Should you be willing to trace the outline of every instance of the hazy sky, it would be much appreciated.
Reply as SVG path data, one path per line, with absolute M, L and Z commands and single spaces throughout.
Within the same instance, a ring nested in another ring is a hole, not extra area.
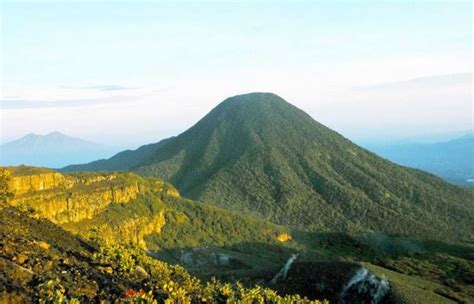
M 200 3 L 196 1 L 166 3 L 159 1 L 121 3 L 73 1 L 39 4 L 32 1 L 20 3 L 1 1 L 2 28 L 1 33 L 1 141 L 7 141 L 31 132 L 41 134 L 57 131 L 95 141 L 116 145 L 136 145 L 155 141 L 184 131 L 226 97 L 254 91 L 271 91 L 306 111 L 317 120 L 355 140 L 410 137 L 426 134 L 456 132 L 473 128 L 472 87 L 472 2 L 444 2 L 410 1 L 388 3 L 353 1 L 342 3 L 331 1 L 295 2 L 259 1 L 237 2 L 225 1 Z

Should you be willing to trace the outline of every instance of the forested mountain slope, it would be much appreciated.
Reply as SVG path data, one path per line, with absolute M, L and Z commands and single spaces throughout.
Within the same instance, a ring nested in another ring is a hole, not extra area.
M 210 202 L 222 207 L 260 215 L 276 223 L 294 226 L 313 231 L 344 231 L 353 233 L 377 231 L 393 234 L 403 234 L 427 238 L 471 239 L 474 234 L 473 220 L 474 216 L 473 192 L 447 183 L 439 178 L 427 173 L 394 164 L 354 144 L 342 136 L 319 123 L 302 111 L 274 94 L 268 93 L 253 93 L 228 98 L 187 131 L 159 146 L 153 154 L 145 156 L 131 152 L 126 156 L 138 165 L 131 169 L 143 175 L 160 177 L 176 186 L 184 196 Z M 69 167 L 65 170 L 106 170 L 109 163 L 105 161 L 99 164 Z M 124 170 L 131 167 L 124 165 Z
M 174 138 L 168 138 L 156 143 L 142 146 L 135 150 L 127 150 L 120 152 L 108 159 L 102 159 L 89 163 L 86 165 L 72 165 L 68 166 L 63 169 L 65 171 L 120 171 L 129 170 L 141 164 L 144 160 L 154 156 L 153 155 L 159 150 L 159 148 Z

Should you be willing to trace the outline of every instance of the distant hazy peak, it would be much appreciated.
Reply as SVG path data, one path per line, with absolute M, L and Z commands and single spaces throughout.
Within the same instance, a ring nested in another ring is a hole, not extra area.
M 52 131 L 54 132 L 49 133 L 43 136 L 48 137 L 52 137 L 56 136 L 61 137 L 71 137 L 57 131 Z
M 45 142 L 58 141 L 73 141 L 80 142 L 85 144 L 94 145 L 99 145 L 97 144 L 89 141 L 74 137 L 69 136 L 64 134 L 57 131 L 52 132 L 45 135 L 42 135 L 34 133 L 30 133 L 16 140 L 14 140 L 4 144 L 4 146 L 12 144 L 19 142 L 32 141 L 41 141 Z
M 0 163 L 3 165 L 31 165 L 57 168 L 70 164 L 78 163 L 111 156 L 117 149 L 69 136 L 56 131 L 44 135 L 40 135 L 32 133 L 26 135 L 16 140 L 11 141 L 0 146 Z

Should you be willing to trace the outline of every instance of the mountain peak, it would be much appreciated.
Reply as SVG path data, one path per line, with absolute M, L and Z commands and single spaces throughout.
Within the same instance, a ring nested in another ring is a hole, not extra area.
M 276 105 L 285 106 L 292 106 L 281 97 L 273 93 L 267 92 L 251 92 L 253 93 L 242 94 L 230 97 L 225 100 L 220 104 L 216 107 L 242 107 L 242 109 L 259 107 L 272 106 L 278 106 Z
M 311 116 L 272 93 L 251 93 L 232 97 L 225 100 L 187 131 L 165 142 L 143 147 L 135 151 L 119 154 L 108 161 L 96 162 L 89 165 L 70 167 L 66 170 L 132 170 L 144 175 L 159 177 L 174 184 L 184 196 L 210 202 L 225 208 L 258 214 L 276 223 L 289 225 L 314 231 L 335 230 L 354 232 L 379 231 L 386 233 L 426 236 L 440 235 L 462 238 L 469 234 L 457 228 L 460 222 L 466 225 L 472 215 L 471 198 L 468 192 L 450 185 L 435 177 L 421 172 L 397 166 L 361 148 L 314 120 Z M 419 217 L 415 211 L 414 205 L 423 210 L 424 217 Z M 456 214 L 456 220 L 450 214 Z M 434 223 L 433 218 L 440 219 Z
M 73 138 L 57 131 L 53 131 L 45 135 L 40 134 L 32 133 L 27 134 L 18 140 L 29 140 L 34 139 L 38 140 L 38 139 L 57 138 Z
M 281 97 L 273 93 L 265 92 L 253 92 L 234 96 L 226 99 L 214 108 L 209 114 L 204 117 L 194 126 L 189 130 L 192 134 L 198 129 L 210 131 L 210 129 L 222 128 L 227 130 L 232 129 L 243 131 L 261 133 L 265 128 L 270 132 L 279 132 L 283 129 L 287 129 L 294 124 L 303 129 L 318 123 L 303 111 L 288 102 Z
M 68 136 L 62 133 L 57 131 L 53 131 L 53 132 L 46 134 L 45 137 L 71 137 L 69 136 Z
M 0 146 L 0 162 L 4 165 L 19 165 L 23 164 L 50 167 L 60 167 L 68 164 L 81 162 L 96 159 L 102 157 L 109 156 L 113 150 L 105 146 L 77 138 L 69 136 L 59 132 L 55 131 L 45 135 L 30 133 L 16 140 L 4 144 Z
M 226 101 L 241 102 L 255 102 L 253 103 L 264 102 L 277 101 L 286 103 L 284 99 L 276 94 L 269 92 L 252 92 L 250 93 L 240 94 L 227 98 Z
M 34 133 L 29 133 L 22 137 L 22 139 L 25 138 L 36 138 L 41 136 L 41 135 Z

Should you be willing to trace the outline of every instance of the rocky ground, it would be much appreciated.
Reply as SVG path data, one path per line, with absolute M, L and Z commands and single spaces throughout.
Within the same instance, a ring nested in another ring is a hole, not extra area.
M 46 220 L 38 219 L 33 219 L 13 208 L 8 207 L 0 209 L 0 303 L 25 303 L 42 299 L 59 300 L 60 298 L 67 299 L 76 299 L 82 302 L 91 302 L 97 299 L 116 299 L 122 296 L 125 291 L 140 288 L 139 279 L 124 278 L 114 271 L 115 265 L 101 265 L 93 261 L 92 256 L 94 249 L 92 245 L 66 231 Z

